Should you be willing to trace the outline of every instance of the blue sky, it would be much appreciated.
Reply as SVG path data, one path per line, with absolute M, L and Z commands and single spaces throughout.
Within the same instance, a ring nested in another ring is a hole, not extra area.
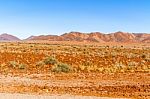
M 145 32 L 150 33 L 150 0 L 0 0 L 0 33 L 7 33 L 12 34 L 21 38 L 25 38 L 30 36 L 31 35 L 49 34 L 60 35 L 64 33 L 72 31 L 91 32 L 96 32 L 96 31 L 108 33 L 117 31 L 134 32 Z

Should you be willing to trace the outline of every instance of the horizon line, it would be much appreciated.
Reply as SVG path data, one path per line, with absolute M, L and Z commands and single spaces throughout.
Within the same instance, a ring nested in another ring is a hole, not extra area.
M 27 37 L 22 39 L 22 38 L 19 37 L 14 34 L 8 33 L 7 32 L 1 33 L 0 34 L 1 35 L 7 34 L 8 35 L 14 36 L 20 39 L 21 40 L 23 40 L 33 36 L 60 36 L 65 34 L 74 33 L 78 33 L 87 34 L 96 33 L 107 34 L 105 35 L 110 34 L 121 32 L 122 33 L 136 34 L 150 34 L 150 33 L 146 32 L 141 32 L 143 33 L 139 32 L 125 32 L 121 31 L 111 32 L 98 32 L 100 31 L 94 32 L 85 32 L 75 31 L 71 31 L 69 32 L 65 32 L 59 35 L 57 33 L 56 35 L 52 34 L 43 34 L 35 35 L 31 35 Z

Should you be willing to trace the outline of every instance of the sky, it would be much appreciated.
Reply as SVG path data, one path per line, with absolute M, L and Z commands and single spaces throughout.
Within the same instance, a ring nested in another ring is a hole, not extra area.
M 110 33 L 118 31 L 128 32 L 141 33 L 139 32 L 146 33 L 150 33 L 150 0 L 0 0 L 0 34 L 5 33 L 11 34 L 16 36 L 22 39 L 26 38 L 32 35 L 59 35 L 73 31 L 77 31 L 86 33 L 87 32 L 95 32 Z

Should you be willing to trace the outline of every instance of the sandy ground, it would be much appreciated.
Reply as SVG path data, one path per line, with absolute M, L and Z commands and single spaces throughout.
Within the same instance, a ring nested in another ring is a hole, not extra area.
M 150 99 L 150 78 L 149 65 L 150 67 L 149 56 L 150 51 L 149 48 L 150 44 L 131 44 L 105 43 L 85 44 L 81 43 L 73 42 L 39 42 L 26 42 L 24 43 L 0 43 L 0 99 L 52 99 L 85 99 L 115 99 L 109 97 L 116 97 L 119 99 L 125 98 L 144 99 Z M 60 62 L 68 64 L 72 64 L 77 72 L 65 73 L 55 73 L 51 72 L 51 65 L 36 66 L 37 62 L 43 62 L 47 55 L 52 56 L 54 55 Z M 116 66 L 116 62 L 120 63 L 124 63 L 124 65 L 127 65 L 126 68 L 119 70 L 115 71 L 114 66 Z M 138 64 L 139 68 L 135 68 L 130 70 L 126 70 L 129 66 L 128 62 Z M 19 69 L 19 65 L 15 66 L 15 67 L 9 62 L 13 61 L 18 64 L 26 64 L 25 69 Z M 88 68 L 84 66 L 84 69 L 79 66 L 88 61 L 91 61 L 92 68 Z M 91 52 L 86 54 L 87 51 Z M 87 44 L 91 46 L 85 46 Z M 131 55 L 133 57 L 127 57 Z M 35 45 L 34 43 L 39 43 Z M 7 94 L 11 92 L 12 94 Z M 13 93 L 18 93 L 14 95 Z
M 101 97 L 87 96 L 77 96 L 63 95 L 54 95 L 50 96 L 42 95 L 32 95 L 18 94 L 12 94 L 0 93 L 0 99 L 127 99 L 125 98 L 115 98 Z
M 78 74 L 74 73 L 76 74 L 60 74 L 62 75 L 56 74 L 38 74 L 13 76 L 9 75 L 0 75 L 0 93 L 22 93 L 20 94 L 14 94 L 16 95 L 8 94 L 0 94 L 0 99 L 45 99 L 49 98 L 60 99 L 85 99 L 83 98 L 90 99 L 98 99 L 96 98 L 103 99 L 108 99 L 106 98 L 99 98 L 102 97 L 107 97 L 128 98 L 139 97 L 145 99 L 150 99 L 150 88 L 149 83 L 150 83 L 149 79 L 150 79 L 149 73 L 145 74 L 141 73 L 132 75 L 134 74 L 125 74 L 119 75 L 110 74 L 106 76 L 105 74 L 98 74 L 94 73 L 87 76 L 87 74 Z M 34 95 L 43 95 L 41 96 L 32 96 Z M 32 94 L 31 97 L 27 95 Z M 26 95 L 21 95 L 21 94 L 25 94 Z M 110 99 L 114 99 L 112 98 L 107 98 Z M 97 77 L 97 79 L 94 78 Z

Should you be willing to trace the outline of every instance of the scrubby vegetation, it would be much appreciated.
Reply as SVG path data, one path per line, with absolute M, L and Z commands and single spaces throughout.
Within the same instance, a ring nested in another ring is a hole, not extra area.
M 26 65 L 21 63 L 20 65 L 18 62 L 14 61 L 10 61 L 9 64 L 9 66 L 15 69 L 25 69 L 26 67 Z
M 34 43 L 18 43 L 0 43 L 0 71 L 1 75 L 5 75 L 5 77 L 11 78 L 14 82 L 12 86 L 9 89 L 8 86 L 2 86 L 1 90 L 6 91 L 7 88 L 12 93 L 16 87 L 16 92 L 20 92 L 22 93 L 26 92 L 41 93 L 48 94 L 65 93 L 80 95 L 110 96 L 117 97 L 130 97 L 135 99 L 139 99 L 142 97 L 149 97 L 149 84 L 150 62 L 150 46 L 140 45 L 142 46 L 132 45 L 134 46 L 128 45 L 108 45 L 94 44 L 90 45 L 90 44 L 85 45 L 79 44 L 68 44 L 62 43 L 64 44 Z M 12 79 L 21 78 L 21 81 Z M 2 76 L 3 79 L 7 80 Z
M 52 69 L 53 72 L 59 72 L 57 73 L 62 72 L 63 72 L 67 73 L 71 71 L 72 70 L 70 66 L 66 64 L 62 63 L 59 63 L 55 65 Z
M 63 45 L 63 46 L 55 44 L 39 44 L 33 43 L 29 44 L 23 43 L 1 43 L 1 49 L 0 53 L 1 57 L 0 56 L 1 60 L 0 62 L 4 65 L 2 68 L 7 68 L 5 67 L 11 68 L 9 67 L 22 70 L 20 69 L 25 69 L 30 73 L 37 72 L 41 72 L 64 71 L 69 72 L 71 67 L 73 72 L 86 72 L 107 73 L 117 73 L 136 72 L 150 72 L 150 50 L 149 46 L 147 47 L 137 47 L 136 49 L 135 45 L 130 47 L 131 46 L 127 47 L 122 45 L 118 46 L 102 45 L 104 46 L 96 45 Z
M 19 64 L 19 69 L 25 69 L 26 67 L 26 65 L 24 64 Z
M 15 61 L 10 61 L 9 64 L 11 67 L 16 68 L 19 64 Z
M 57 63 L 57 60 L 53 57 L 47 57 L 43 62 L 47 65 L 53 65 Z

